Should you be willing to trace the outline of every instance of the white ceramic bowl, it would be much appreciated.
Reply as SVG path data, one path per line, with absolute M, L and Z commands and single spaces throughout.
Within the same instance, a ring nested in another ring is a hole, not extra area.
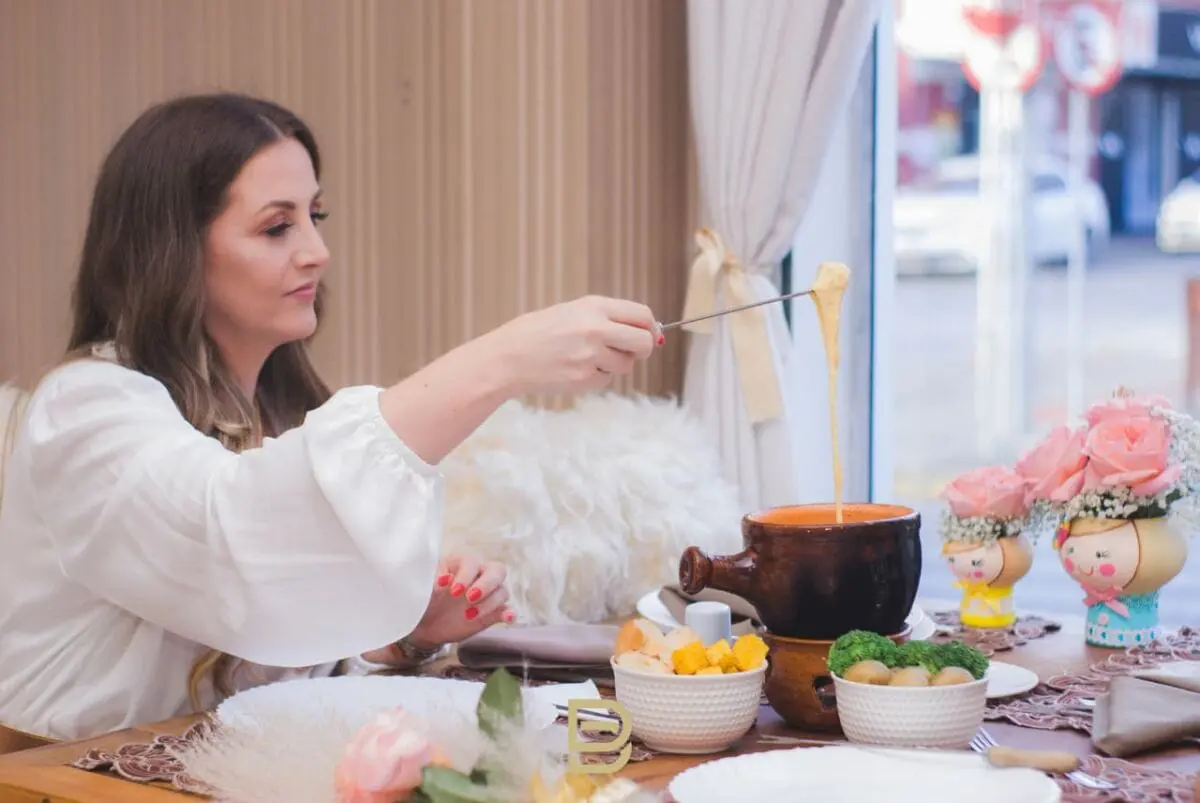
M 834 675 L 838 717 L 844 734 L 850 742 L 892 747 L 921 747 L 951 749 L 965 749 L 982 724 L 987 700 L 987 678 L 963 684 L 931 687 L 878 686 L 847 681 Z
M 683 754 L 706 754 L 722 751 L 744 736 L 757 721 L 767 664 L 752 671 L 715 675 L 690 675 L 659 674 L 621 667 L 613 660 L 616 699 L 627 711 L 630 717 L 633 737 L 657 752 Z

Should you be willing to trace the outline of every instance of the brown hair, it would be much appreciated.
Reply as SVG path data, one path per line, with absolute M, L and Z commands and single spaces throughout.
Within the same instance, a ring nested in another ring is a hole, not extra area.
M 264 147 L 286 138 L 297 140 L 310 155 L 315 175 L 320 176 L 320 155 L 311 129 L 293 113 L 269 101 L 238 94 L 224 93 L 180 97 L 149 108 L 122 134 L 106 158 L 97 179 L 73 295 L 73 322 L 67 357 L 85 356 L 96 345 L 112 341 L 118 362 L 163 382 L 186 421 L 232 450 L 241 451 L 302 423 L 307 412 L 323 404 L 331 394 L 310 361 L 307 341 L 279 346 L 264 363 L 253 400 L 245 397 L 204 328 L 204 257 L 208 227 L 228 203 L 228 190 L 246 163 Z M 210 673 L 216 693 L 227 696 L 235 658 L 213 651 L 198 660 L 188 681 L 192 705 L 199 709 L 199 683 Z M 325 286 L 320 285 L 315 304 L 318 322 L 323 314 Z

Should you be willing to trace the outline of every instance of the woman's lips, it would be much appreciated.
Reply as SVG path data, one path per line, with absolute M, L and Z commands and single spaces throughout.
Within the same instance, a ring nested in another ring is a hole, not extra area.
M 305 300 L 311 300 L 315 298 L 317 287 L 317 283 L 313 282 L 304 285 L 288 293 L 287 295 Z

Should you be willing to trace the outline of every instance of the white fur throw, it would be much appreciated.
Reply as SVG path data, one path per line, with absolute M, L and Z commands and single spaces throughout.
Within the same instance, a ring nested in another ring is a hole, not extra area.
M 441 464 L 447 482 L 445 552 L 467 552 L 508 565 L 511 606 L 523 624 L 597 622 L 633 613 L 637 599 L 649 590 L 677 581 L 680 555 L 691 544 L 722 555 L 742 549 L 738 489 L 723 478 L 716 449 L 698 423 L 673 400 L 608 394 L 582 397 L 572 409 L 552 412 L 510 401 Z

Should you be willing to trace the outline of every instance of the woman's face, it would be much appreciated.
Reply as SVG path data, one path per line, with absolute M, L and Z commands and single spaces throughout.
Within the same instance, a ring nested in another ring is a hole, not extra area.
M 210 337 L 235 362 L 257 354 L 263 360 L 278 346 L 312 336 L 317 324 L 314 303 L 318 286 L 330 256 L 316 225 L 323 217 L 319 188 L 309 154 L 296 139 L 283 139 L 260 150 L 244 167 L 228 191 L 228 204 L 210 226 L 205 263 L 205 326 Z

